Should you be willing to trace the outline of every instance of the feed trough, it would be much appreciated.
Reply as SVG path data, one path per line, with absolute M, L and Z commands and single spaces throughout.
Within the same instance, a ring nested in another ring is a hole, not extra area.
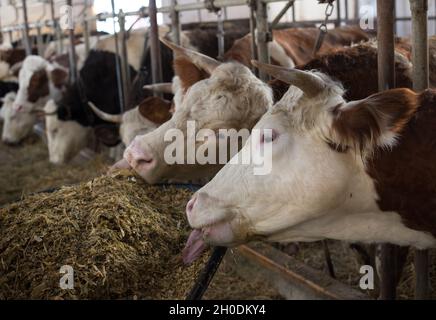
M 84 183 L 50 192 L 31 195 L 20 201 L 0 209 L 0 277 L 0 299 L 170 299 L 201 298 L 220 262 L 225 250 L 221 249 L 206 253 L 197 261 L 190 266 L 183 265 L 181 253 L 190 230 L 184 215 L 185 205 L 193 191 L 180 187 L 147 185 L 129 171 L 120 171 Z M 73 276 L 66 289 L 61 285 L 65 275 L 61 270 L 72 270 Z

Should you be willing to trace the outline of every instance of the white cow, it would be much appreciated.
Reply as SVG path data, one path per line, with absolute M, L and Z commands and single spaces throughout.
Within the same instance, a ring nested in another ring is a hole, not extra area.
M 253 175 L 255 164 L 239 165 L 227 164 L 212 181 L 196 193 L 187 206 L 187 215 L 190 224 L 194 229 L 185 251 L 185 261 L 191 262 L 206 244 L 233 246 L 256 239 L 278 242 L 315 241 L 327 238 L 354 242 L 377 243 L 391 243 L 399 245 L 411 245 L 422 249 L 436 246 L 436 206 L 435 202 L 436 186 L 433 180 L 436 173 L 436 147 L 434 149 L 436 116 L 435 108 L 436 92 L 428 91 L 419 95 L 408 89 L 396 89 L 373 95 L 364 100 L 348 102 L 343 99 L 344 88 L 324 74 L 294 70 L 256 63 L 261 69 L 279 79 L 293 85 L 279 102 L 264 115 L 255 128 L 261 131 L 268 129 L 273 130 L 272 139 L 250 139 L 240 153 L 258 153 L 269 145 L 272 149 L 272 172 L 265 175 Z
M 176 96 L 176 109 L 171 119 L 149 134 L 137 136 L 126 150 L 124 158 L 148 183 L 155 183 L 166 180 L 186 180 L 212 177 L 222 166 L 221 164 L 204 165 L 197 162 L 189 165 L 181 164 L 169 164 L 165 159 L 165 151 L 172 141 L 163 141 L 167 131 L 171 129 L 177 129 L 184 133 L 183 145 L 194 144 L 197 151 L 208 142 L 201 143 L 194 141 L 195 137 L 187 136 L 187 124 L 189 120 L 195 123 L 197 131 L 204 129 L 210 129 L 218 136 L 220 129 L 250 130 L 259 119 L 273 103 L 272 92 L 268 85 L 259 80 L 248 68 L 237 62 L 221 63 L 209 57 L 191 50 L 183 48 L 162 40 L 175 51 L 178 55 L 174 63 L 176 74 L 180 77 L 181 95 Z

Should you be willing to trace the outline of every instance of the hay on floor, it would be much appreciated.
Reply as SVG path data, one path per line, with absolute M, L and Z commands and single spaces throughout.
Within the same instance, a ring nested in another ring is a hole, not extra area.
M 71 187 L 65 187 L 54 193 L 32 195 L 19 202 L 0 209 L 0 299 L 134 299 L 161 298 L 184 299 L 207 258 L 207 253 L 196 263 L 188 267 L 183 266 L 180 255 L 189 231 L 184 212 L 185 205 L 192 193 L 172 187 L 167 188 L 148 186 L 128 171 L 120 171 L 109 176 L 105 176 Z M 60 286 L 60 270 L 65 264 L 74 268 L 74 290 L 63 290 Z

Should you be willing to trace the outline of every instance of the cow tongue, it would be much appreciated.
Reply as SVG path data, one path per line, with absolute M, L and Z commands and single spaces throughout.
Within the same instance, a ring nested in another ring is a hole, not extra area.
M 182 252 L 183 262 L 187 265 L 188 265 L 194 262 L 202 253 L 207 247 L 207 246 L 203 239 L 203 231 L 197 229 L 192 231 Z
M 122 159 L 116 163 L 111 167 L 110 167 L 108 172 L 110 173 L 117 170 L 128 169 L 130 169 L 131 168 L 128 162 L 124 159 Z

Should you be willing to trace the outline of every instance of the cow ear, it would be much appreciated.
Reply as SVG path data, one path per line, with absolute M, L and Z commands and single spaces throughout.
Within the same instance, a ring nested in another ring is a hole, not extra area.
M 181 89 L 185 92 L 193 85 L 198 82 L 209 77 L 208 73 L 197 66 L 187 57 L 183 55 L 177 54 L 174 61 L 174 69 L 175 75 L 179 76 Z
M 138 106 L 138 110 L 141 116 L 149 120 L 154 123 L 159 125 L 164 123 L 170 119 L 172 115 L 170 112 L 171 106 L 171 102 L 165 100 L 158 97 L 150 97 L 141 102 L 142 103 Z
M 47 73 L 45 69 L 44 69 L 34 72 L 34 73 L 30 79 L 28 89 L 28 101 L 34 103 L 40 98 L 49 95 L 49 90 L 48 77 Z
M 50 76 L 51 80 L 56 88 L 61 89 L 68 83 L 68 72 L 60 68 L 55 68 L 57 69 L 52 70 L 50 74 Z
M 351 147 L 357 149 L 363 154 L 371 150 L 377 146 L 394 146 L 397 136 L 403 129 L 414 114 L 419 105 L 419 95 L 408 89 L 394 89 L 372 95 L 366 99 L 336 106 L 331 111 L 333 115 L 332 132 L 334 141 L 344 148 Z

